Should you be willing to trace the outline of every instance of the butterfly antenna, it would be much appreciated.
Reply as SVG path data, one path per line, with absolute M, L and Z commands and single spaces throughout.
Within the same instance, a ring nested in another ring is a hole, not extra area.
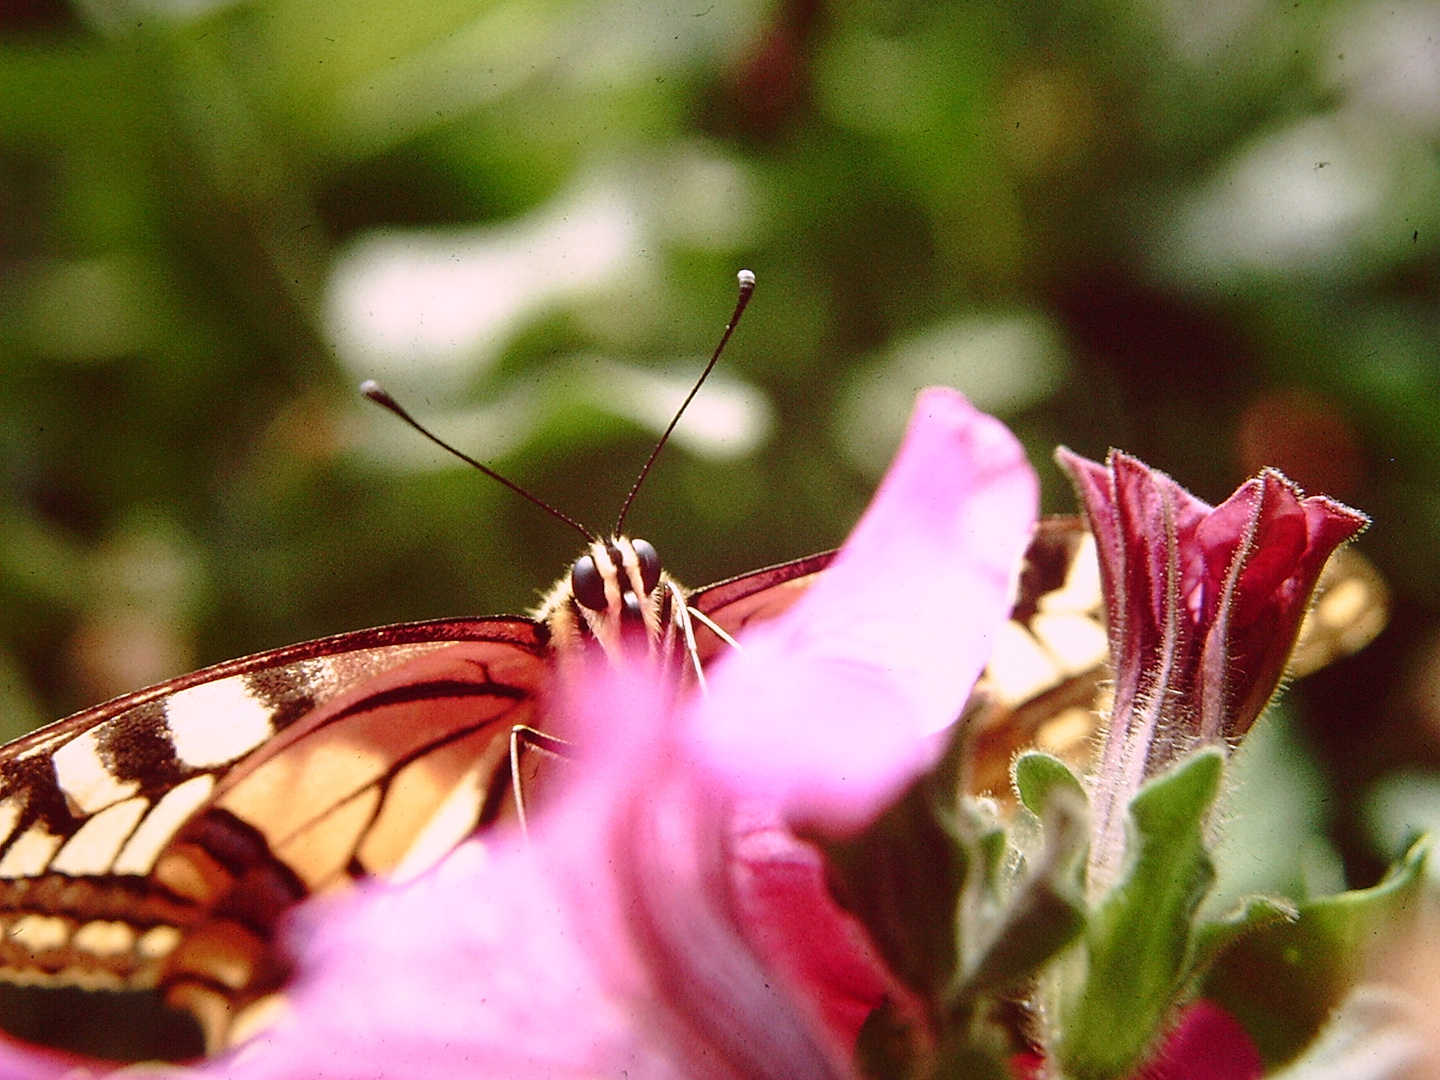
M 366 380 L 360 386 L 360 391 L 366 398 L 388 410 L 435 444 L 536 505 L 549 514 L 577 531 L 589 542 L 594 543 L 597 538 L 591 531 L 574 519 L 490 468 L 444 441 L 416 420 L 375 380 Z
M 619 536 L 626 517 L 644 481 L 685 411 L 715 366 L 750 300 L 756 284 L 755 274 L 747 269 L 742 269 L 738 274 L 739 292 L 736 305 L 710 360 L 656 444 L 624 501 L 616 522 L 614 533 Z

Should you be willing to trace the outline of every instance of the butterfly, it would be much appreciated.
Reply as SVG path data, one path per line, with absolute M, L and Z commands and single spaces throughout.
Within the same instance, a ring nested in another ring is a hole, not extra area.
M 688 592 L 665 573 L 652 544 L 618 535 L 594 538 L 537 611 L 527 617 L 462 618 L 393 625 L 327 637 L 217 664 L 90 708 L 0 747 L 0 980 L 19 984 L 107 989 L 158 989 L 167 1003 L 196 1017 L 211 1051 L 234 1044 L 261 1025 L 291 972 L 276 935 L 284 915 L 303 900 L 373 875 L 404 880 L 427 869 L 478 829 L 523 809 L 526 748 L 564 754 L 546 732 L 546 692 L 558 666 L 588 648 L 617 653 L 634 634 L 673 675 L 703 685 L 705 668 L 749 626 L 781 615 L 824 573 L 834 553 L 813 555 Z M 1015 750 L 1036 744 L 1078 757 L 1089 744 L 1109 659 L 1093 540 L 1076 517 L 1042 520 L 1025 556 L 1015 609 L 966 711 L 969 790 L 1003 792 Z

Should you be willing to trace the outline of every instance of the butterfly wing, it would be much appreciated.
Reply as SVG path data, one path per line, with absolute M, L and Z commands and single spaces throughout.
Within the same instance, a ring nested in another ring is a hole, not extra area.
M 549 667 L 548 647 L 528 619 L 474 619 L 405 624 L 327 638 L 219 664 L 82 712 L 0 748 L 0 978 L 16 983 L 111 988 L 161 987 L 171 1003 L 196 1013 L 214 1046 L 238 1010 L 283 982 L 283 962 L 270 943 L 277 921 L 297 900 L 367 873 L 413 872 L 463 839 L 483 816 L 514 725 L 531 723 Z
M 1105 614 L 1094 540 L 1077 517 L 1058 516 L 1041 519 L 1026 553 L 1011 618 L 998 630 L 992 654 L 965 710 L 967 728 L 966 783 L 969 790 L 1009 797 L 1009 767 L 1016 753 L 1031 746 L 1044 749 L 1080 766 L 1087 764 L 1103 711 L 1111 672 Z
M 689 606 L 699 611 L 733 637 L 751 623 L 769 620 L 783 613 L 799 599 L 833 560 L 836 551 L 828 551 L 731 578 L 695 591 L 689 597 Z M 707 662 L 726 647 L 726 643 L 702 622 L 697 622 L 695 629 L 697 651 L 702 662 Z
M 1390 609 L 1390 589 L 1378 569 L 1354 546 L 1345 546 L 1334 552 L 1327 563 L 1317 585 L 1315 600 L 1302 625 L 1287 670 L 1290 676 L 1303 677 L 1366 647 L 1388 624 Z

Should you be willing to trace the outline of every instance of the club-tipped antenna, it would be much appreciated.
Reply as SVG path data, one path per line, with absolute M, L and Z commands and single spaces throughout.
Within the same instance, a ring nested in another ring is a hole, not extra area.
M 614 533 L 619 536 L 626 517 L 644 481 L 685 411 L 717 363 L 725 347 L 748 304 L 756 285 L 755 275 L 749 269 L 742 269 L 737 274 L 739 291 L 736 305 L 710 360 L 656 444 L 627 495 L 617 518 Z
M 390 411 L 435 444 L 536 505 L 549 514 L 577 531 L 590 543 L 596 542 L 596 536 L 582 524 L 487 466 L 444 441 L 416 420 L 375 380 L 366 380 L 360 386 L 360 391 L 366 398 Z

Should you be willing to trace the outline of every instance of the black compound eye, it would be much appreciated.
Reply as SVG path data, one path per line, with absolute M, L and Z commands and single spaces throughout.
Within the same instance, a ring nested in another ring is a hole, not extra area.
M 639 565 L 644 592 L 648 594 L 654 590 L 659 583 L 661 572 L 661 566 L 660 559 L 656 550 L 650 543 L 642 539 L 631 540 L 631 545 L 636 555 Z
M 604 580 L 596 565 L 592 555 L 586 554 L 577 559 L 571 569 L 571 589 L 576 600 L 586 608 L 596 611 L 604 611 L 608 606 Z

